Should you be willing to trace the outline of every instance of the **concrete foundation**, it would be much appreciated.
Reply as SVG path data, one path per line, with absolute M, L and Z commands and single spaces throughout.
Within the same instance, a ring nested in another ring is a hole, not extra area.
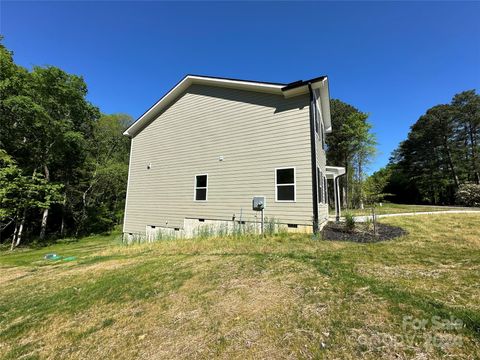
M 172 228 L 163 226 L 147 225 L 144 234 L 124 234 L 124 239 L 128 242 L 135 242 L 140 239 L 143 242 L 151 242 L 162 239 L 183 238 L 192 238 L 201 236 L 205 237 L 212 236 L 221 236 L 236 233 L 261 234 L 261 222 L 255 222 L 241 221 L 191 218 L 185 218 L 183 228 Z M 313 231 L 313 225 L 271 223 L 267 222 L 264 224 L 265 232 L 282 232 L 311 234 Z M 327 223 L 323 220 L 319 227 L 321 228 Z

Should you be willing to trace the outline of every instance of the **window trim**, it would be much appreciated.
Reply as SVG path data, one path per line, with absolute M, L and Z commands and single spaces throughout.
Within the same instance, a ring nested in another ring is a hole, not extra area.
M 295 203 L 297 198 L 296 191 L 296 167 L 292 166 L 287 166 L 289 167 L 283 167 L 275 168 L 275 202 L 282 203 Z M 283 184 L 277 184 L 277 171 L 280 170 L 286 170 L 288 169 L 293 169 L 294 173 L 294 181 L 293 183 Z M 292 200 L 278 200 L 278 186 L 292 186 L 293 184 L 294 190 L 294 199 Z
M 204 202 L 208 201 L 208 188 L 209 182 L 208 177 L 208 173 L 204 173 L 200 174 L 195 174 L 194 177 L 194 188 L 193 201 L 196 202 Z M 207 182 L 206 187 L 197 187 L 197 177 L 200 176 L 206 176 L 207 178 Z M 198 200 L 196 199 L 197 189 L 205 189 L 206 191 L 205 200 Z

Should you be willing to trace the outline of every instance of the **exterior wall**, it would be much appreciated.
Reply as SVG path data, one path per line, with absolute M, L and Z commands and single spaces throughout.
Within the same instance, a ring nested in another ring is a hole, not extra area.
M 320 136 L 316 134 L 316 145 L 317 165 L 323 173 L 321 174 L 326 174 L 326 153 L 322 146 L 322 142 Z M 319 224 L 327 220 L 328 220 L 328 200 L 323 203 L 319 203 L 318 207 L 319 217 Z M 323 178 L 318 180 L 323 181 Z M 322 135 L 325 136 L 325 134 Z M 322 186 L 323 189 L 323 183 Z
M 199 85 L 192 85 L 182 96 L 132 139 L 129 184 L 124 229 L 128 233 L 145 233 L 147 225 L 163 226 L 183 229 L 185 218 L 217 220 L 231 220 L 258 221 L 260 214 L 250 209 L 253 196 L 266 196 L 265 216 L 274 218 L 282 224 L 312 225 L 312 201 L 309 114 L 309 94 L 287 99 L 278 95 Z M 275 202 L 275 168 L 295 167 L 296 183 L 296 202 Z M 196 174 L 208 174 L 208 200 L 204 202 L 194 202 L 194 180 Z M 220 155 L 225 160 L 219 161 Z
M 321 126 L 316 135 L 316 153 L 317 167 L 319 167 L 324 176 L 326 172 L 326 153 L 322 146 L 322 136 L 325 137 L 326 135 L 325 133 L 321 134 Z M 319 221 L 320 225 L 328 220 L 328 201 L 321 203 L 321 201 L 318 205 Z M 317 100 L 316 105 L 316 116 L 322 121 L 320 113 L 321 102 Z M 323 179 L 318 179 L 319 181 L 323 181 Z M 319 97 L 319 94 L 316 95 Z M 323 190 L 323 183 L 322 188 Z

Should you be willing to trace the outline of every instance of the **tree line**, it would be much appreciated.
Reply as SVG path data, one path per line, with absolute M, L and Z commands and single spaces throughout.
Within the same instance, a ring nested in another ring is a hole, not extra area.
M 35 67 L 30 71 L 16 64 L 10 51 L 0 43 L 0 240 L 11 239 L 12 248 L 21 243 L 27 236 L 41 240 L 69 236 L 77 236 L 109 230 L 116 224 L 121 223 L 125 198 L 129 151 L 129 139 L 122 136 L 122 131 L 132 120 L 130 116 L 121 114 L 105 115 L 86 99 L 87 87 L 82 77 L 69 74 L 54 66 Z
M 372 175 L 378 179 L 383 178 L 385 185 L 383 191 L 389 199 L 395 202 L 418 204 L 450 205 L 455 204 L 471 206 L 480 206 L 480 97 L 475 90 L 468 90 L 454 95 L 450 103 L 437 105 L 427 110 L 412 126 L 406 140 L 402 141 L 393 154 L 387 167 Z

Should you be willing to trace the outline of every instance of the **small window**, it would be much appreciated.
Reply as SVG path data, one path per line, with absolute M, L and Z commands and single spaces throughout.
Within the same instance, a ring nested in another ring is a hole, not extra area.
M 326 176 L 324 176 L 324 202 L 327 203 L 328 203 L 328 184 Z
M 322 149 L 325 149 L 325 131 L 323 122 L 321 122 L 321 141 Z
M 196 175 L 195 178 L 195 187 L 194 200 L 197 201 L 206 201 L 207 199 L 208 183 L 208 175 L 204 174 L 200 175 Z
M 276 169 L 275 186 L 276 184 L 276 201 L 280 201 L 293 202 L 295 201 L 295 168 L 283 168 L 281 169 Z
M 323 201 L 323 185 L 322 187 L 323 182 L 323 178 L 321 170 L 317 166 L 317 195 L 318 203 L 322 203 Z
M 320 110 L 319 99 L 318 99 L 320 94 L 318 89 L 315 89 L 313 93 L 314 99 L 314 112 L 315 126 L 315 130 L 317 135 L 320 136 L 320 118 L 321 118 L 320 114 Z

